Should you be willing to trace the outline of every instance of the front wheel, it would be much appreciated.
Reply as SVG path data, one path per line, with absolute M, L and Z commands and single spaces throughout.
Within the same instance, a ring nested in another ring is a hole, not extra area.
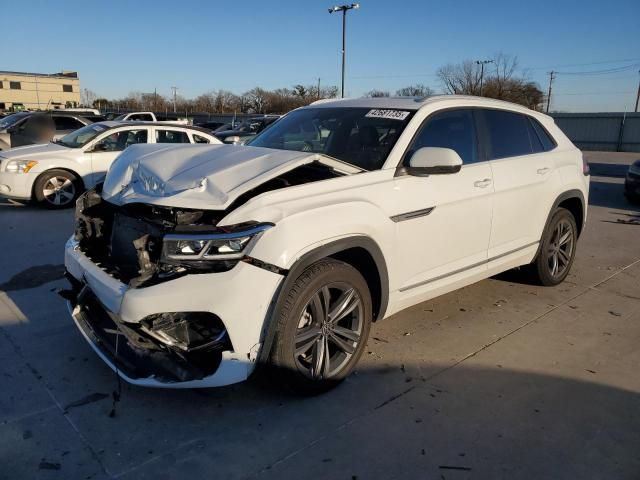
M 372 320 L 372 300 L 366 281 L 356 269 L 346 263 L 326 258 L 310 266 L 297 279 L 289 291 L 280 311 L 276 313 L 276 331 L 270 357 L 270 365 L 279 380 L 296 393 L 317 394 L 331 389 L 349 375 L 358 361 L 366 345 Z
M 543 236 L 538 254 L 532 265 L 532 271 L 541 285 L 550 286 L 558 285 L 565 279 L 569 272 L 574 260 L 577 238 L 577 228 L 575 219 L 571 212 L 563 208 L 558 208 L 554 213 L 546 231 Z
M 73 206 L 75 201 L 81 192 L 81 182 L 76 175 L 66 170 L 54 169 L 45 172 L 38 177 L 34 185 L 34 195 L 37 202 L 41 205 L 47 208 L 56 209 L 67 208 Z

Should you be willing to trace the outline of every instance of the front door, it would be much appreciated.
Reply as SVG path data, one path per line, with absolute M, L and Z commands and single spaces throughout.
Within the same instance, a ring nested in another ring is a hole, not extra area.
M 130 128 L 118 130 L 114 132 L 108 132 L 94 144 L 90 150 L 92 170 L 91 181 L 93 185 L 103 180 L 111 164 L 120 153 L 126 149 L 129 145 L 148 142 L 148 127 L 141 127 L 139 128 Z
M 396 222 L 397 253 L 401 263 L 399 289 L 402 296 L 418 296 L 434 287 L 452 282 L 471 271 L 480 272 L 486 269 L 487 253 L 491 228 L 493 185 L 491 166 L 479 153 L 473 110 L 468 109 L 457 109 L 436 113 L 427 118 L 415 138 L 405 158 L 405 164 L 412 153 L 422 147 L 441 147 L 454 149 L 464 161 L 460 172 L 449 174 L 435 174 L 427 177 L 399 176 L 395 181 L 397 203 L 394 207 L 398 213 L 391 218 Z

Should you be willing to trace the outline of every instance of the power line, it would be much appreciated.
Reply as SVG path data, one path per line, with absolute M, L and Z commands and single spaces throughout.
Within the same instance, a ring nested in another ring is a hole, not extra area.
M 592 71 L 564 72 L 556 72 L 557 74 L 566 75 L 580 76 L 585 75 L 603 75 L 615 73 L 619 73 L 630 70 L 640 68 L 640 63 L 637 63 L 629 65 L 608 69 L 596 70 Z
M 560 64 L 544 66 L 534 67 L 529 67 L 528 70 L 541 70 L 550 68 L 573 67 L 586 66 L 607 64 L 618 63 L 631 62 L 635 62 L 640 61 L 640 58 L 632 58 L 630 59 L 610 60 L 594 62 L 573 64 Z

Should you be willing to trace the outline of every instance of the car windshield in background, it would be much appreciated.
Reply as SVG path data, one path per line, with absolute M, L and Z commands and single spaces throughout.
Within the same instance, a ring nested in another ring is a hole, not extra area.
M 10 127 L 16 123 L 23 118 L 29 115 L 28 113 L 17 113 L 10 115 L 0 120 L 0 129 L 5 129 Z
M 68 134 L 55 142 L 57 143 L 70 148 L 79 148 L 85 145 L 93 139 L 99 134 L 103 132 L 108 128 L 103 125 L 97 124 L 91 124 L 74 131 Z
M 389 153 L 413 114 L 413 111 L 406 110 L 359 108 L 304 108 L 290 113 L 261 133 L 248 143 L 252 146 L 286 150 L 319 153 L 327 155 L 366 170 L 376 170 L 382 167 Z

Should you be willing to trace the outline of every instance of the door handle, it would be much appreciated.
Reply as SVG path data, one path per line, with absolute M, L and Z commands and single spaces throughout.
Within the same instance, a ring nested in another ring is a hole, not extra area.
M 474 182 L 474 186 L 478 188 L 485 188 L 491 184 L 491 179 L 489 178 L 485 178 L 485 179 L 477 181 Z
M 547 167 L 543 167 L 545 168 L 541 168 L 537 169 L 537 174 L 540 175 L 544 175 L 551 169 Z

